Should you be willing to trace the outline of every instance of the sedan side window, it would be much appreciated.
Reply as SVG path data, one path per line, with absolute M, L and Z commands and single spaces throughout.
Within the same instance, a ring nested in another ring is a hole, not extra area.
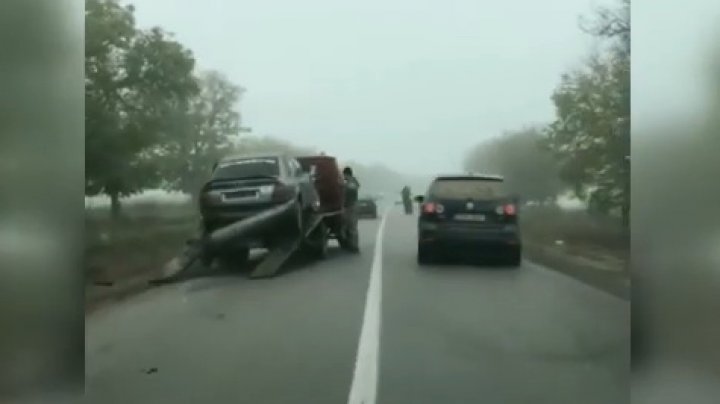
M 291 159 L 293 160 L 290 160 L 291 169 L 294 176 L 297 177 L 301 176 L 303 173 L 302 167 L 300 165 L 295 159 Z
M 295 176 L 293 164 L 291 159 L 282 159 L 283 163 L 284 171 L 288 176 L 293 177 Z

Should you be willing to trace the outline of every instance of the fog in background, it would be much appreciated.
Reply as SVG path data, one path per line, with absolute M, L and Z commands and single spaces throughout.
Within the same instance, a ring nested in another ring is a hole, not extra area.
M 550 96 L 562 73 L 580 65 L 595 41 L 578 30 L 578 16 L 592 13 L 596 7 L 612 1 L 560 0 L 549 2 L 518 0 L 492 3 L 470 0 L 448 2 L 405 0 L 390 1 L 374 0 L 350 3 L 327 0 L 296 1 L 172 0 L 133 0 L 139 27 L 160 26 L 176 35 L 177 39 L 192 50 L 200 67 L 217 69 L 247 89 L 240 106 L 243 125 L 251 128 L 254 135 L 269 135 L 300 145 L 315 147 L 340 158 L 370 165 L 380 163 L 400 173 L 429 175 L 462 169 L 464 154 L 480 140 L 497 135 L 520 124 L 545 123 L 555 118 Z

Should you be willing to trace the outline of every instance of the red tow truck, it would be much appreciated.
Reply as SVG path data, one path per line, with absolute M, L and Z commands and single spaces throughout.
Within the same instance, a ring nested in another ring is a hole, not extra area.
M 251 278 L 262 278 L 275 276 L 286 261 L 297 252 L 315 259 L 324 259 L 328 252 L 328 243 L 331 238 L 337 240 L 341 248 L 351 250 L 347 240 L 344 211 L 345 193 L 344 179 L 335 157 L 324 155 L 296 157 L 295 159 L 305 173 L 309 174 L 319 201 L 319 206 L 304 219 L 301 231 L 285 235 L 279 234 L 279 238 L 250 275 Z M 168 274 L 161 279 L 152 280 L 152 283 L 165 283 L 184 278 L 183 274 L 190 268 L 199 263 L 209 266 L 215 256 L 226 254 L 235 248 L 236 242 L 259 230 L 267 231 L 278 223 L 278 218 L 287 217 L 297 206 L 297 201 L 292 200 L 264 210 L 211 231 L 204 232 L 202 236 L 188 241 L 186 248 L 179 258 L 179 264 Z

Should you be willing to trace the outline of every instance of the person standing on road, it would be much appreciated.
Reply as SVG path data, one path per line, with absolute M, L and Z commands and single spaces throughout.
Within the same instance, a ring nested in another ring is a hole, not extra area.
M 354 177 L 352 169 L 346 166 L 343 170 L 344 181 L 345 185 L 345 204 L 344 208 L 346 221 L 346 230 L 348 249 L 355 252 L 359 252 L 359 244 L 358 223 L 356 211 L 356 203 L 358 199 L 360 184 L 356 177 Z
M 413 213 L 413 209 L 411 197 L 411 192 L 410 187 L 406 186 L 401 191 L 403 203 L 405 211 L 405 213 L 409 215 Z

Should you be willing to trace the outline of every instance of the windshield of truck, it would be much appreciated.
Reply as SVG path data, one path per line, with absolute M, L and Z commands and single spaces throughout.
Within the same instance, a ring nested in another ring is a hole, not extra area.
M 260 177 L 276 177 L 280 175 L 279 159 L 275 157 L 270 157 L 266 158 L 257 158 L 231 161 L 219 164 L 212 177 L 213 180 L 247 178 Z

